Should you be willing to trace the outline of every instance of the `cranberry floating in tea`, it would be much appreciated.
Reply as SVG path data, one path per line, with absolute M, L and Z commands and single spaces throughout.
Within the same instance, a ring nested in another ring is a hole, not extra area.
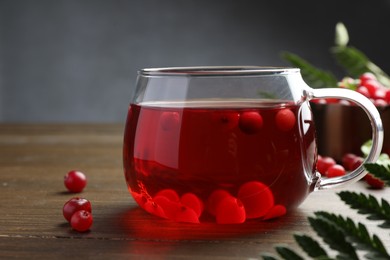
M 280 217 L 299 206 L 311 192 L 347 184 L 361 179 L 366 173 L 362 165 L 347 174 L 331 174 L 332 178 L 320 175 L 316 168 L 317 157 L 316 132 L 309 102 L 311 98 L 342 98 L 361 106 L 372 123 L 372 149 L 365 162 L 376 161 L 381 149 L 383 140 L 383 130 L 379 114 L 372 102 L 359 93 L 343 89 L 312 89 L 302 80 L 299 69 L 289 68 L 257 67 L 190 67 L 181 68 L 144 69 L 139 72 L 135 96 L 130 105 L 126 124 L 123 153 L 125 176 L 130 193 L 141 208 L 153 215 L 173 221 L 194 223 L 213 222 L 220 224 L 237 224 L 249 221 L 261 221 Z

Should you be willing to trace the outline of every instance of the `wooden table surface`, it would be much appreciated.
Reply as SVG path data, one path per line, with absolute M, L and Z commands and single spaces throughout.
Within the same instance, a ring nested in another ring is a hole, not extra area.
M 175 223 L 152 216 L 138 208 L 128 193 L 122 168 L 122 151 L 123 125 L 64 125 L 60 124 L 48 125 L 22 125 L 0 124 L 0 259 L 18 258 L 37 259 L 81 258 L 108 259 L 128 258 L 147 259 L 261 259 L 261 253 L 268 252 L 274 253 L 274 245 L 283 243 L 297 249 L 292 234 L 299 233 L 314 234 L 306 218 L 319 210 L 325 210 L 363 220 L 363 216 L 358 215 L 340 200 L 336 193 L 340 190 L 326 190 L 312 193 L 298 209 L 279 219 L 266 222 L 253 221 L 248 223 L 235 225 L 195 224 Z M 79 195 L 90 200 L 93 207 L 94 223 L 89 233 L 79 233 L 72 230 L 62 216 L 62 205 L 75 194 L 67 193 L 63 183 L 63 176 L 71 169 L 78 169 L 86 173 L 89 182 L 85 190 Z M 375 191 L 369 190 L 360 182 L 341 189 L 369 192 L 378 197 L 390 197 L 390 189 Z M 390 248 L 390 240 L 389 233 L 376 228 L 375 224 L 368 223 L 368 227 L 381 237 L 386 246 Z

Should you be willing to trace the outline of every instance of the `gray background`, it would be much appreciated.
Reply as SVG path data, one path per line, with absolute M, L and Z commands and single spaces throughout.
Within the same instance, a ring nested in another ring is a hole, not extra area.
M 384 70 L 390 73 L 390 0 L 287 1 L 213 0 L 207 1 L 195 0 L 59 0 L 0 0 L 0 122 L 124 122 L 128 107 L 134 88 L 137 70 L 146 67 L 214 65 L 289 65 L 278 56 L 282 50 L 295 52 L 320 67 L 331 70 L 341 77 L 342 73 L 328 52 L 334 38 L 334 26 L 339 21 L 344 22 L 349 30 L 352 45 L 360 49 Z

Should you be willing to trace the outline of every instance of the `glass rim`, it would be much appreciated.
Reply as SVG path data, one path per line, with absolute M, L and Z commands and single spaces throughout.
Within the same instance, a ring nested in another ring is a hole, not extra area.
M 289 67 L 283 67 L 261 66 L 194 66 L 192 67 L 172 67 L 150 68 L 146 68 L 139 70 L 138 74 L 145 76 L 223 76 L 230 75 L 234 76 L 245 75 L 263 75 L 286 74 L 301 72 L 299 68 Z

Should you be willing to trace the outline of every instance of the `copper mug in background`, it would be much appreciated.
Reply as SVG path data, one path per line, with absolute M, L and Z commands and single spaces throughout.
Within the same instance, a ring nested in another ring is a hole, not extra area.
M 357 106 L 334 103 L 327 104 L 311 103 L 312 110 L 316 127 L 317 135 L 318 154 L 325 156 L 330 156 L 340 163 L 344 154 L 351 153 L 361 156 L 363 155 L 361 149 L 362 145 L 372 138 L 372 130 L 370 122 L 363 110 Z M 377 107 L 382 121 L 384 132 L 390 131 L 390 106 L 383 107 Z M 390 139 L 385 133 L 382 152 L 390 155 Z

